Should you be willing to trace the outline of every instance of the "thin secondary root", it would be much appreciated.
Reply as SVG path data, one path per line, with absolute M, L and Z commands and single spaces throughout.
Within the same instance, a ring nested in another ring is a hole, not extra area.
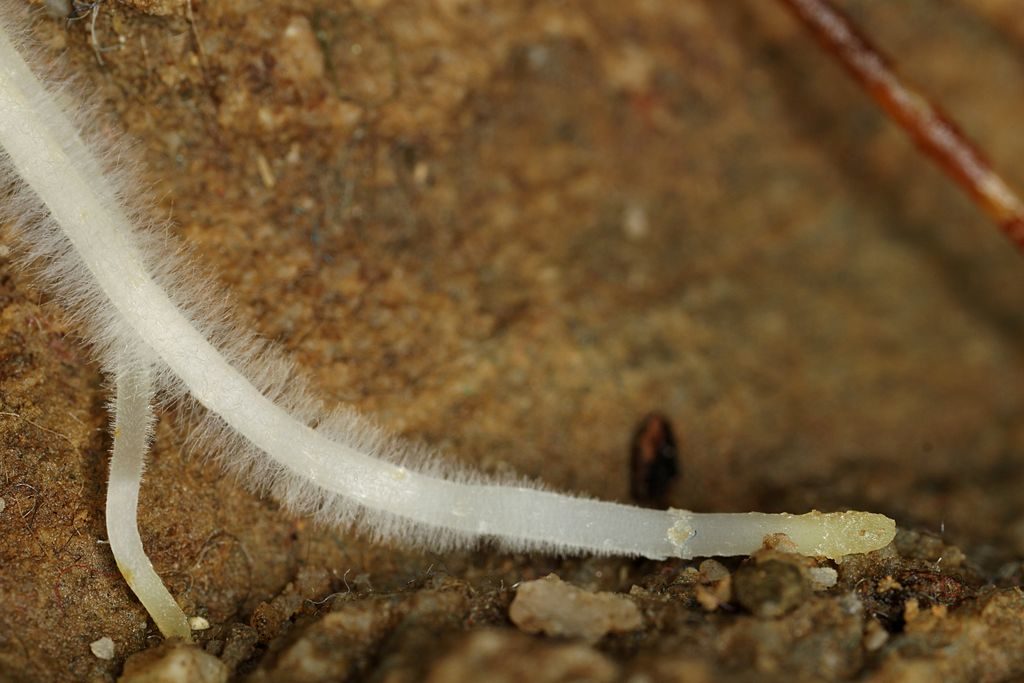
M 810 31 L 831 55 L 844 67 L 891 119 L 900 125 L 926 154 L 971 196 L 1020 250 L 1024 252 L 1024 202 L 994 170 L 985 156 L 941 108 L 899 78 L 888 58 L 881 53 L 841 10 L 835 7 L 830 0 L 780 0 Z
M 191 641 L 191 630 L 186 616 L 170 594 L 153 568 L 143 548 L 137 525 L 137 510 L 139 491 L 153 423 L 152 405 L 153 393 L 149 373 L 144 370 L 122 368 L 117 372 L 112 456 L 110 466 L 110 478 L 106 503 L 106 523 L 109 543 L 119 570 L 133 591 L 145 607 L 164 636 Z

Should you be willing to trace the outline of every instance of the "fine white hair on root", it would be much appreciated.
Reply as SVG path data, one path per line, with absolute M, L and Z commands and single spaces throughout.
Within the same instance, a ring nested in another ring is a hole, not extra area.
M 492 538 L 506 549 L 636 555 L 653 558 L 752 552 L 767 533 L 794 533 L 799 549 L 832 557 L 877 548 L 891 540 L 892 521 L 878 515 L 844 516 L 820 525 L 820 517 L 709 515 L 650 510 L 550 492 L 531 482 L 497 480 L 466 471 L 391 436 L 347 407 L 325 413 L 292 364 L 235 320 L 213 280 L 196 276 L 194 267 L 167 236 L 171 226 L 152 219 L 151 202 L 138 188 L 135 169 L 124 162 L 123 141 L 90 110 L 78 107 L 65 86 L 44 85 L 25 62 L 11 36 L 26 35 L 10 0 L 0 0 L 0 175 L 7 189 L 2 212 L 15 223 L 29 261 L 85 331 L 106 371 L 119 377 L 150 376 L 164 404 L 176 403 L 181 414 L 202 414 L 191 438 L 255 491 L 276 496 L 289 508 L 331 525 L 355 525 L 373 538 L 442 551 Z
M 661 517 L 646 549 L 636 542 L 635 522 L 665 514 L 547 492 L 542 486 L 522 480 L 496 480 L 459 468 L 426 450 L 390 436 L 372 422 L 345 407 L 325 413 L 292 363 L 238 322 L 212 278 L 196 277 L 196 266 L 167 237 L 171 227 L 153 219 L 152 202 L 139 188 L 137 165 L 130 163 L 131 152 L 95 110 L 74 104 L 73 87 L 48 74 L 38 81 L 16 55 L 32 51 L 11 41 L 25 35 L 24 25 L 11 18 L 18 11 L 6 0 L 1 4 L 4 26 L 0 120 L 4 151 L 2 170 L 7 192 L 1 212 L 11 221 L 25 253 L 24 261 L 51 289 L 87 337 L 108 373 L 151 372 L 162 405 L 175 403 L 179 414 L 199 417 L 189 434 L 195 449 L 213 457 L 255 491 L 274 495 L 287 507 L 329 525 L 354 526 L 374 538 L 443 551 L 489 538 L 510 549 L 643 554 L 662 558 L 672 551 L 663 534 L 669 523 Z M 599 529 L 601 517 L 622 515 L 634 521 L 620 525 L 617 539 Z

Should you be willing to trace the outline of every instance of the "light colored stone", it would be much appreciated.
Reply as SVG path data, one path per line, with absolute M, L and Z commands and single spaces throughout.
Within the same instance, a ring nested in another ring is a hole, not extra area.
M 214 656 L 194 646 L 177 643 L 171 643 L 137 653 L 126 661 L 123 674 L 118 680 L 119 683 L 227 683 L 229 672 L 227 666 Z
M 550 636 L 578 638 L 590 642 L 596 641 L 609 633 L 627 632 L 640 628 L 643 623 L 642 615 L 636 605 L 625 596 L 604 592 L 594 593 L 586 591 L 564 582 L 554 573 L 545 578 L 520 584 L 509 611 L 510 619 L 522 630 L 528 633 L 543 633 Z
M 826 590 L 835 586 L 838 580 L 838 573 L 833 567 L 811 567 L 807 570 L 810 578 L 812 587 L 814 591 Z
M 110 637 L 104 636 L 90 643 L 90 651 L 98 658 L 104 660 L 112 660 L 115 654 L 115 645 L 113 641 Z
M 194 631 L 201 631 L 208 630 L 211 626 L 209 621 L 205 618 L 201 616 L 192 616 L 188 618 L 189 628 Z

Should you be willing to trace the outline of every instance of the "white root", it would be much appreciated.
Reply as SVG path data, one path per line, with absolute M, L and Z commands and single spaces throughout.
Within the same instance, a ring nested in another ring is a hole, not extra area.
M 106 524 L 109 544 L 120 572 L 165 637 L 175 637 L 188 641 L 192 639 L 188 620 L 157 574 L 144 550 L 137 523 L 137 510 L 139 491 L 154 420 L 152 409 L 153 393 L 149 373 L 144 370 L 129 368 L 117 373 L 114 406 L 113 443 L 106 506 Z
M 121 158 L 110 143 L 85 142 L 73 115 L 32 72 L 13 42 L 12 4 L 0 2 L 0 148 L 0 177 L 15 187 L 3 211 L 21 223 L 20 236 L 29 254 L 44 265 L 43 274 L 63 301 L 85 324 L 106 370 L 118 376 L 117 427 L 108 504 L 108 525 L 122 571 L 165 635 L 187 637 L 188 624 L 146 559 L 134 523 L 142 456 L 148 438 L 152 389 L 171 397 L 188 396 L 207 410 L 205 447 L 219 452 L 220 462 L 258 492 L 271 492 L 293 510 L 313 514 L 326 523 L 357 526 L 375 538 L 423 546 L 439 552 L 489 539 L 507 549 L 575 553 L 618 554 L 654 558 L 744 554 L 756 550 L 768 535 L 786 534 L 801 552 L 834 557 L 876 549 L 888 543 L 896 532 L 892 520 L 863 512 L 828 515 L 704 515 L 643 509 L 546 491 L 535 483 L 498 481 L 458 469 L 387 436 L 348 409 L 324 416 L 289 368 L 253 341 L 243 327 L 208 308 L 210 287 L 194 286 L 172 256 L 176 250 L 143 218 L 151 213 L 134 198 L 139 184 L 120 165 L 108 170 L 102 160 Z

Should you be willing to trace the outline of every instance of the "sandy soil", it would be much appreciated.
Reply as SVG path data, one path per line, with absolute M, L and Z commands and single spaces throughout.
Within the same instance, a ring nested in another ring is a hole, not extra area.
M 506 555 L 488 549 L 445 556 L 371 545 L 352 530 L 323 530 L 250 493 L 184 447 L 187 428 L 175 414 L 163 414 L 142 499 L 141 532 L 156 567 L 186 610 L 213 623 L 203 642 L 241 680 L 476 680 L 483 666 L 510 680 L 946 680 L 1003 680 L 1023 675 L 1024 467 L 1024 264 L 993 227 L 889 125 L 777 6 L 760 2 L 400 2 L 108 0 L 79 22 L 39 19 L 33 31 L 48 57 L 61 55 L 99 109 L 98 132 L 124 130 L 139 143 L 140 177 L 200 264 L 230 291 L 242 318 L 297 358 L 327 403 L 352 403 L 394 430 L 487 471 L 512 471 L 602 498 L 628 501 L 628 443 L 638 419 L 654 408 L 670 416 L 682 443 L 683 477 L 670 502 L 696 510 L 868 509 L 895 517 L 904 531 L 889 549 L 839 565 L 837 586 L 814 592 L 808 567 L 770 556 L 722 565 Z M 64 314 L 16 263 L 18 248 L 5 233 L 0 249 L 0 679 L 16 681 L 115 680 L 129 656 L 161 640 L 113 568 L 102 518 L 108 438 L 105 382 Z M 897 59 L 904 72 L 951 109 L 1017 187 L 1024 187 L 1024 138 L 1018 134 L 1024 78 L 1024 29 L 1010 0 L 851 2 L 843 3 Z M 555 573 L 578 587 L 627 594 L 644 615 L 641 628 L 588 643 L 520 633 L 508 618 L 515 583 Z M 88 645 L 105 635 L 115 642 L 114 659 L 97 659 Z

